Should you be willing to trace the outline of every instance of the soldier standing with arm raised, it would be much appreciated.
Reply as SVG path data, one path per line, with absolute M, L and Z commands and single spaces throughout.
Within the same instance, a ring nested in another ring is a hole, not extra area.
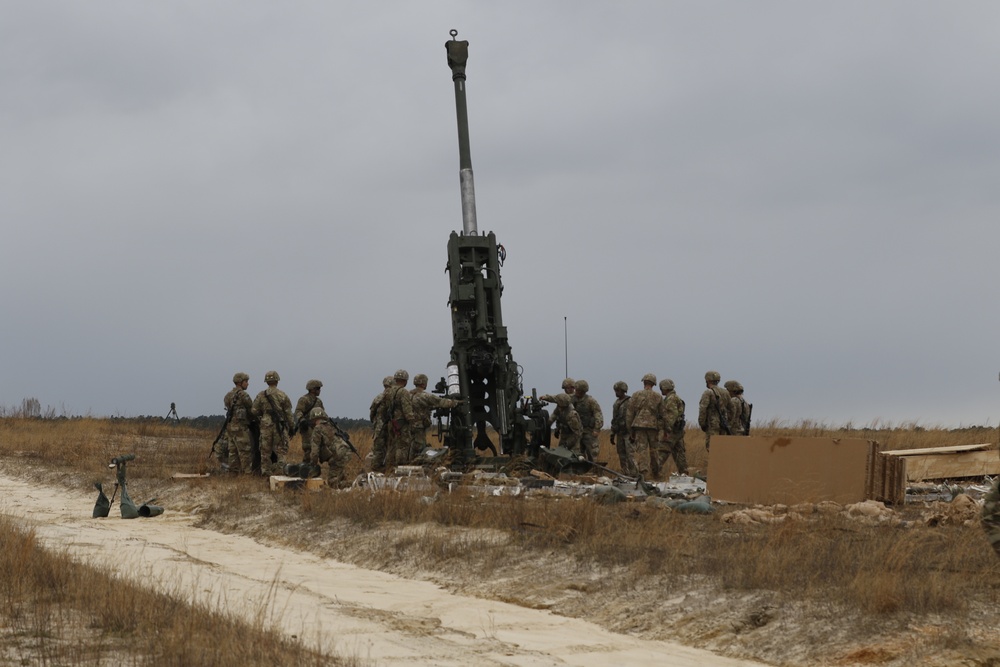
M 410 454 L 411 461 L 428 447 L 426 434 L 431 425 L 431 414 L 433 410 L 440 408 L 455 408 L 461 401 L 457 399 L 448 399 L 426 391 L 428 377 L 424 374 L 416 374 L 414 378 L 414 388 L 410 391 L 411 395 L 415 420 L 412 431 L 412 450 Z
M 553 395 L 547 394 L 540 396 L 539 400 L 556 404 L 550 420 L 556 423 L 555 437 L 559 439 L 559 445 L 575 453 L 580 454 L 581 440 L 583 429 L 579 413 L 575 409 L 573 401 L 575 394 L 575 382 L 567 377 L 563 382 L 564 393 Z

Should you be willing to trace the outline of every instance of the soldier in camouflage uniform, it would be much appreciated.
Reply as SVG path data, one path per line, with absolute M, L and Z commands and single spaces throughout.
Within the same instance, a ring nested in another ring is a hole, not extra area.
M 351 452 L 350 447 L 336 433 L 325 410 L 319 406 L 312 409 L 308 415 L 312 428 L 312 443 L 310 463 L 318 469 L 323 462 L 327 464 L 326 482 L 332 489 L 345 487 L 346 468 Z
M 997 555 L 1000 557 L 1000 476 L 994 482 L 990 490 L 985 497 L 981 517 L 982 526 L 987 535 L 987 539 Z
M 630 397 L 627 393 L 628 387 L 624 381 L 617 381 L 613 386 L 616 398 L 612 411 L 611 432 L 610 438 L 611 444 L 615 446 L 619 459 L 621 471 L 626 475 L 635 475 L 635 465 L 629 453 L 628 444 L 628 429 L 626 423 L 626 409 Z
M 319 398 L 323 384 L 318 380 L 314 379 L 307 382 L 306 387 L 307 393 L 298 400 L 294 414 L 294 420 L 295 428 L 301 436 L 301 444 L 303 452 L 303 463 L 307 463 L 312 459 L 310 454 L 312 425 L 309 416 L 311 410 L 317 407 L 324 408 L 323 401 Z
M 268 371 L 265 375 L 265 381 L 269 388 L 258 393 L 253 402 L 252 411 L 260 421 L 261 473 L 266 476 L 281 473 L 284 468 L 293 421 L 291 401 L 287 395 L 277 387 L 280 377 L 276 371 Z
M 409 376 L 407 371 L 400 369 L 393 376 L 394 384 L 387 392 L 380 407 L 382 411 L 384 427 L 387 432 L 387 466 L 396 466 L 409 464 L 412 445 L 412 430 L 417 421 L 413 409 L 412 398 L 406 387 Z
M 599 454 L 599 446 L 598 437 L 604 425 L 603 413 L 599 404 L 592 396 L 588 395 L 589 385 L 586 380 L 577 380 L 574 384 L 574 406 L 580 417 L 582 427 L 581 442 L 581 450 L 589 461 L 595 461 Z
M 659 385 L 663 397 L 664 417 L 664 427 L 656 451 L 656 456 L 652 461 L 654 478 L 659 479 L 661 471 L 666 472 L 670 456 L 673 456 L 679 474 L 688 475 L 684 437 L 685 433 L 685 402 L 676 394 L 674 382 L 670 379 L 663 379 Z
M 729 392 L 731 398 L 730 405 L 729 423 L 732 435 L 749 435 L 749 431 L 751 415 L 751 406 L 743 397 L 744 389 L 741 383 L 731 379 L 724 384 L 725 389 Z
M 384 427 L 384 413 L 382 409 L 383 401 L 393 384 L 393 378 L 390 374 L 383 379 L 383 391 L 374 397 L 370 407 L 370 420 L 373 426 L 373 441 L 371 455 L 371 471 L 382 472 L 386 469 L 387 453 L 387 431 Z
M 224 402 L 229 421 L 226 427 L 225 439 L 228 443 L 228 468 L 231 473 L 251 474 L 253 466 L 253 445 L 251 437 L 251 422 L 255 419 L 252 412 L 252 401 L 246 391 L 249 383 L 249 376 L 245 373 L 239 372 L 234 375 L 233 380 L 235 387 L 226 394 Z
M 719 434 L 730 434 L 728 417 L 730 412 L 730 395 L 726 389 L 718 386 L 722 376 L 716 371 L 710 371 L 705 374 L 706 388 L 701 397 L 699 404 L 699 425 L 705 434 L 705 447 L 708 452 L 710 445 L 711 436 Z
M 426 391 L 428 377 L 424 374 L 416 374 L 414 378 L 414 388 L 410 391 L 415 419 L 412 431 L 412 445 L 413 449 L 410 454 L 411 461 L 428 447 L 426 435 L 427 431 L 432 425 L 431 418 L 432 411 L 439 408 L 449 409 L 457 406 L 462 402 L 458 400 L 445 398 Z
M 551 421 L 556 423 L 555 437 L 559 439 L 559 445 L 576 453 L 581 453 L 581 438 L 583 431 L 582 423 L 579 415 L 574 406 L 573 399 L 575 395 L 575 382 L 568 378 L 563 383 L 564 393 L 553 395 L 548 394 L 540 396 L 538 400 L 554 403 L 556 407 L 551 416 Z
M 632 395 L 626 409 L 626 421 L 629 431 L 629 440 L 631 447 L 631 454 L 636 466 L 636 473 L 644 477 L 650 473 L 651 456 L 655 456 L 655 449 L 658 433 L 663 427 L 663 404 L 661 398 L 652 390 L 656 383 L 656 376 L 650 373 L 643 376 L 642 380 L 644 388 Z

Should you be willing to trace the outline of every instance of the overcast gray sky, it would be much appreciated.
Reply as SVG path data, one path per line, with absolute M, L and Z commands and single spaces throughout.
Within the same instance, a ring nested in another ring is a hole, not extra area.
M 706 369 L 743 382 L 756 419 L 958 426 L 996 423 L 1000 362 L 996 350 L 1000 183 L 999 5 L 989 2 L 429 2 L 101 1 L 4 2 L 0 30 L 0 274 L 5 294 L 0 339 L 0 404 L 13 406 L 32 396 L 66 414 L 120 415 L 165 414 L 173 400 L 182 416 L 219 414 L 234 371 L 251 373 L 251 393 L 262 390 L 265 370 L 276 369 L 294 402 L 310 377 L 324 380 L 323 398 L 332 415 L 363 417 L 384 376 L 399 368 L 443 376 L 451 342 L 445 257 L 448 234 L 462 228 L 454 93 L 444 47 L 450 28 L 470 42 L 467 91 L 480 232 L 494 231 L 505 248 L 503 311 L 516 361 L 523 366 L 525 390 L 558 391 L 566 363 L 610 412 L 613 382 L 624 378 L 634 390 L 646 371 L 674 379 L 693 419 Z

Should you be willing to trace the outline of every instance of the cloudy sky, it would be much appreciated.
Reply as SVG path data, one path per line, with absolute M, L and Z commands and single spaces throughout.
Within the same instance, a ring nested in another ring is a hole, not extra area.
M 265 370 L 276 369 L 293 401 L 311 377 L 323 380 L 325 405 L 336 416 L 363 417 L 384 376 L 400 367 L 439 378 L 448 360 L 451 336 L 445 263 L 448 233 L 462 228 L 454 93 L 444 47 L 450 28 L 469 41 L 468 100 L 480 232 L 494 231 L 505 248 L 503 315 L 526 390 L 556 391 L 564 374 L 586 379 L 608 412 L 616 379 L 636 387 L 646 371 L 674 379 L 692 414 L 709 368 L 743 383 L 757 419 L 958 426 L 995 423 L 999 399 L 997 264 L 1000 254 L 1000 39 L 1000 6 L 987 2 L 501 2 L 109 1 L 3 2 L 0 30 L 0 275 L 4 292 L 0 345 L 0 405 L 15 406 L 30 396 L 64 414 L 121 415 L 165 414 L 173 401 L 181 415 L 219 414 L 234 371 L 251 373 L 251 393 L 262 389 Z

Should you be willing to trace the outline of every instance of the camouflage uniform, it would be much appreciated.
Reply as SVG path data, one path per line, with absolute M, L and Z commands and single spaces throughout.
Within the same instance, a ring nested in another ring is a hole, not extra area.
M 224 399 L 224 403 L 227 413 L 232 409 L 232 415 L 226 427 L 226 432 L 224 437 L 228 442 L 228 465 L 230 473 L 252 473 L 253 463 L 253 445 L 250 432 L 251 422 L 255 420 L 252 410 L 252 401 L 242 385 L 249 377 L 243 373 L 237 373 L 234 377 L 235 387 L 227 393 Z
M 385 471 L 387 459 L 387 433 L 383 408 L 384 400 L 393 382 L 392 376 L 386 376 L 383 380 L 383 391 L 374 397 L 370 407 L 370 420 L 373 426 L 373 441 L 371 455 L 371 471 Z
M 575 386 L 574 406 L 580 417 L 582 427 L 581 440 L 581 450 L 588 460 L 595 461 L 599 454 L 599 448 L 598 435 L 604 426 L 604 420 L 603 413 L 599 404 L 595 398 L 587 394 L 590 385 L 584 380 L 577 380 Z
M 277 388 L 278 376 L 276 372 L 270 371 L 264 376 L 269 385 L 267 389 L 258 393 L 253 402 L 252 408 L 254 413 L 260 421 L 261 472 L 265 475 L 278 474 L 283 470 L 288 449 L 289 434 L 288 430 L 293 423 L 293 419 L 291 402 L 286 393 Z
M 323 462 L 327 464 L 326 482 L 332 488 L 343 488 L 346 477 L 346 467 L 351 454 L 349 446 L 336 433 L 325 412 L 320 408 L 314 408 L 310 413 L 310 421 L 314 425 L 312 435 L 312 445 L 310 462 L 313 466 L 320 467 Z
M 576 453 L 581 453 L 581 438 L 583 430 L 581 419 L 573 404 L 573 397 L 565 392 L 557 395 L 542 395 L 539 400 L 555 403 L 557 407 L 553 412 L 551 419 L 556 423 L 556 436 L 559 440 L 559 445 Z
M 742 385 L 738 381 L 730 380 L 724 384 L 725 389 L 730 393 L 730 405 L 729 422 L 732 435 L 748 435 L 748 428 L 750 424 L 750 406 L 742 395 L 744 390 Z
M 626 409 L 626 421 L 629 431 L 629 452 L 636 466 L 636 475 L 648 476 L 652 456 L 655 456 L 656 437 L 663 426 L 663 404 L 661 398 L 650 388 L 657 382 L 654 374 L 648 374 L 643 377 L 644 389 L 632 395 Z
M 414 377 L 415 387 L 410 391 L 415 419 L 412 429 L 412 450 L 410 454 L 411 460 L 428 447 L 426 435 L 427 431 L 432 425 L 431 416 L 433 410 L 441 408 L 447 409 L 457 407 L 461 401 L 453 399 L 448 399 L 426 391 L 427 377 L 421 373 Z
M 1000 477 L 998 477 L 985 497 L 981 518 L 982 526 L 986 533 L 987 538 L 998 557 L 1000 557 Z
M 311 440 L 312 426 L 309 416 L 311 410 L 317 407 L 324 408 L 324 404 L 319 397 L 318 392 L 323 384 L 317 380 L 310 380 L 307 384 L 307 393 L 298 399 L 294 413 L 294 423 L 301 438 L 301 444 L 303 452 L 303 464 L 310 461 Z M 313 393 L 314 388 L 317 393 Z
M 727 422 L 730 410 L 730 396 L 727 389 L 716 386 L 720 379 L 720 374 L 715 371 L 710 371 L 705 374 L 707 388 L 702 394 L 699 404 L 699 414 L 698 421 L 700 428 L 705 432 L 705 443 L 706 451 L 709 451 L 711 435 L 726 434 L 722 422 L 722 415 L 726 416 Z
M 408 378 L 406 371 L 400 370 L 393 375 L 396 384 L 388 389 L 380 409 L 382 410 L 384 427 L 387 431 L 387 467 L 409 464 L 412 439 L 412 430 L 417 421 L 413 410 L 412 397 L 405 387 L 405 383 Z
M 635 465 L 628 452 L 628 429 L 626 423 L 626 409 L 630 397 L 627 393 L 628 387 L 624 381 L 619 381 L 614 384 L 614 389 L 617 397 L 612 409 L 611 432 L 610 436 L 611 442 L 616 448 L 619 459 L 621 471 L 627 475 L 635 475 Z
M 652 462 L 653 466 L 653 475 L 658 479 L 661 472 L 667 468 L 669 457 L 673 456 L 679 474 L 688 475 L 684 438 L 685 432 L 685 402 L 675 393 L 675 386 L 672 380 L 666 379 L 660 382 L 660 390 L 663 395 L 664 421 L 663 433 L 656 449 L 656 456 Z

